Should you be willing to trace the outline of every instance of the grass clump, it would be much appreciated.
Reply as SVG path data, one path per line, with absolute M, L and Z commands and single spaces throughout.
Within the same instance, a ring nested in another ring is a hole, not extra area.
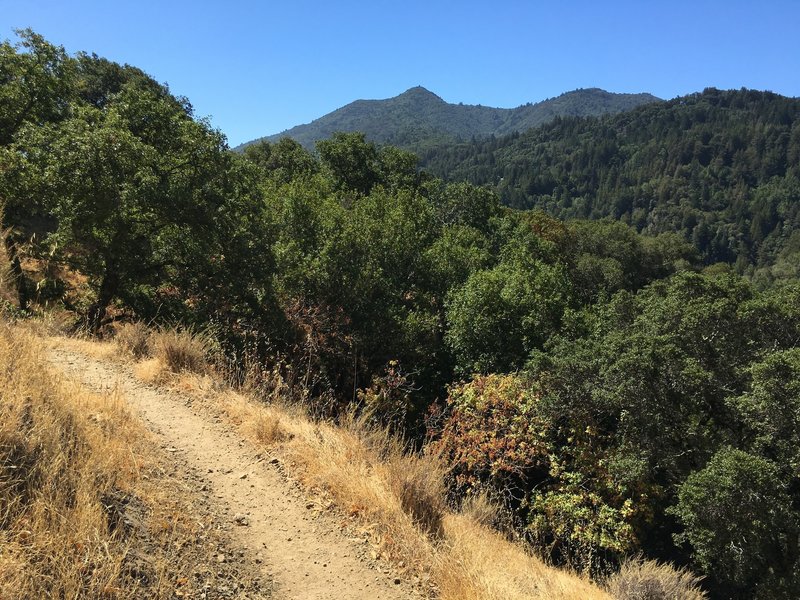
M 685 568 L 676 568 L 671 565 L 649 560 L 637 559 L 630 559 L 623 564 L 618 572 L 609 578 L 607 586 L 609 592 L 616 600 L 703 600 L 707 598 L 706 594 L 700 587 L 701 578 L 695 575 Z
M 148 339 L 148 343 L 152 350 L 152 354 L 164 364 L 168 370 L 174 373 L 189 372 L 203 375 L 209 371 L 210 361 L 216 351 L 216 342 L 212 333 L 206 330 L 163 328 L 151 333 Z
M 420 454 L 396 453 L 387 461 L 388 477 L 394 495 L 398 498 L 403 511 L 410 516 L 415 523 L 426 532 L 439 537 L 442 531 L 442 521 L 447 507 L 445 501 L 446 496 L 444 463 L 436 455 Z
M 119 349 L 123 355 L 132 357 L 137 360 L 146 357 L 150 355 L 150 330 L 143 322 L 138 321 L 124 324 L 118 328 L 115 334 L 114 339 Z

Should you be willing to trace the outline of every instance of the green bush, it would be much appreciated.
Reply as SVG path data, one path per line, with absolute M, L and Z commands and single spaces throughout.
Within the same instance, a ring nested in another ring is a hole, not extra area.
M 794 566 L 798 553 L 798 519 L 792 508 L 792 502 L 777 465 L 768 459 L 752 455 L 737 449 L 725 448 L 716 453 L 704 469 L 691 474 L 679 489 L 677 504 L 668 511 L 675 516 L 683 527 L 682 532 L 675 535 L 675 542 L 688 545 L 693 561 L 705 572 L 713 574 L 723 593 L 734 598 L 749 598 L 756 587 L 774 574 L 780 575 Z

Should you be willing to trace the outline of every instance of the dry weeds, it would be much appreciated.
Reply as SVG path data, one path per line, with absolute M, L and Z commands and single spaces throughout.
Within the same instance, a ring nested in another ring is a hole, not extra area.
M 128 356 L 138 360 L 150 355 L 150 332 L 147 326 L 139 321 L 123 324 L 116 330 L 114 340 L 123 356 Z
M 208 360 L 214 346 L 213 339 L 209 333 L 190 329 L 162 328 L 151 333 L 147 339 L 147 343 L 152 349 L 153 356 L 161 361 L 168 370 L 174 373 L 189 372 L 202 374 L 207 372 L 209 368 Z
M 11 307 L 16 300 L 16 292 L 13 279 L 9 257 L 6 248 L 6 237 L 9 232 L 0 229 L 0 311 L 4 306 Z M 0 224 L 2 221 L 2 206 L 0 203 Z
M 110 521 L 107 507 L 108 499 L 131 496 L 141 468 L 130 451 L 140 433 L 116 398 L 102 399 L 85 393 L 78 388 L 48 376 L 37 346 L 27 335 L 0 323 L 0 430 L 0 561 L 0 598 L 85 597 L 134 598 L 141 594 L 141 586 L 151 583 L 139 581 L 126 570 L 127 546 Z M 154 597 L 168 597 L 164 582 L 155 582 Z

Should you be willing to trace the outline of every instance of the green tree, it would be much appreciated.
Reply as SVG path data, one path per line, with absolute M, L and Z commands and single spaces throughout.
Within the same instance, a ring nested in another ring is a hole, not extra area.
M 381 169 L 378 151 L 374 144 L 366 141 L 364 134 L 360 133 L 347 133 L 337 132 L 330 139 L 317 142 L 317 150 L 322 164 L 328 171 L 340 190 L 367 195 L 374 185 L 379 182 Z
M 29 286 L 21 267 L 18 248 L 31 234 L 31 223 L 46 212 L 39 202 L 37 182 L 23 170 L 24 163 L 17 150 L 11 146 L 20 131 L 27 126 L 38 126 L 62 120 L 68 115 L 75 67 L 62 47 L 54 46 L 29 29 L 16 31 L 19 41 L 14 44 L 7 40 L 0 43 L 0 211 L 2 218 L 1 227 L 10 229 L 4 239 L 17 289 L 20 309 L 26 310 L 30 299 Z
M 793 569 L 798 555 L 798 518 L 791 508 L 792 502 L 776 464 L 769 460 L 736 449 L 724 448 L 717 453 L 702 470 L 692 473 L 678 491 L 678 502 L 670 511 L 682 524 L 683 530 L 675 536 L 676 542 L 688 544 L 694 562 L 706 573 L 712 573 L 721 587 L 720 592 L 738 598 L 750 598 L 760 584 L 769 584 L 772 574 L 785 574 Z M 773 597 L 768 589 L 761 588 L 760 597 Z M 793 591 L 795 595 L 800 591 L 800 580 L 795 579 Z
M 5 40 L 0 45 L 0 146 L 9 144 L 24 123 L 42 124 L 63 119 L 68 110 L 74 66 L 62 47 L 58 47 L 49 43 L 40 35 L 29 29 L 16 31 L 20 41 L 15 44 Z
M 244 151 L 245 158 L 257 166 L 273 181 L 279 184 L 286 184 L 312 175 L 319 170 L 319 166 L 312 155 L 299 144 L 290 138 L 282 138 L 274 144 L 264 141 L 246 147 Z
M 91 326 L 97 329 L 111 300 L 121 297 L 136 309 L 144 309 L 142 286 L 162 286 L 169 281 L 179 285 L 188 265 L 197 267 L 215 253 L 210 249 L 218 238 L 218 214 L 226 196 L 220 186 L 228 160 L 221 135 L 193 120 L 183 105 L 161 90 L 154 94 L 150 86 L 142 87 L 131 81 L 102 110 L 88 105 L 75 105 L 73 118 L 49 127 L 28 127 L 23 138 L 27 164 L 41 173 L 51 212 L 59 225 L 49 240 L 57 244 L 73 267 L 88 275 L 98 294 L 86 315 Z
M 522 367 L 529 353 L 541 346 L 558 328 L 561 315 L 568 301 L 569 285 L 563 268 L 535 260 L 522 264 L 513 262 L 503 263 L 491 269 L 478 271 L 472 274 L 463 285 L 451 292 L 448 302 L 447 315 L 448 329 L 445 339 L 457 358 L 459 372 L 466 375 L 473 373 L 506 372 Z

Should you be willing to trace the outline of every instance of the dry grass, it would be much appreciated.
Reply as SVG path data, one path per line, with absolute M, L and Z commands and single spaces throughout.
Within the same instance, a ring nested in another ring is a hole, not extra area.
M 113 360 L 117 355 L 117 347 L 112 343 L 94 340 L 90 338 L 74 337 L 62 337 L 58 331 L 54 332 L 50 327 L 43 328 L 40 324 L 40 319 L 26 321 L 22 325 L 28 331 L 38 338 L 49 338 L 58 339 L 58 345 L 66 350 L 83 354 L 99 360 L 108 361 Z
M 549 566 L 517 545 L 466 515 L 447 515 L 444 524 L 445 535 L 448 543 L 446 551 L 440 553 L 436 574 L 442 599 L 480 600 L 499 600 L 536 599 L 559 600 L 575 599 L 588 600 L 611 599 L 604 591 L 587 580 L 571 572 Z
M 152 349 L 153 356 L 161 361 L 168 370 L 174 373 L 189 372 L 202 374 L 207 372 L 209 368 L 208 360 L 214 348 L 214 342 L 212 336 L 207 332 L 188 329 L 163 328 L 152 332 L 147 339 L 147 343 Z
M 107 402 L 47 376 L 35 345 L 30 339 L 4 325 L 0 325 L 0 409 L 0 545 L 0 598 L 85 597 L 137 597 L 138 584 L 125 574 L 126 545 L 111 528 L 102 499 L 130 493 L 138 471 L 128 445 L 133 434 L 130 418 L 116 402 Z
M 196 543 L 195 530 L 198 524 L 189 519 L 180 492 L 162 476 L 159 456 L 142 425 L 128 413 L 119 397 L 94 395 L 68 380 L 51 375 L 42 353 L 45 347 L 30 331 L 0 322 L 0 599 L 59 598 L 103 599 L 173 598 L 178 590 L 192 593 L 192 582 L 181 576 L 193 570 L 180 546 Z
M 686 569 L 677 569 L 671 565 L 640 559 L 631 559 L 622 565 L 620 571 L 612 576 L 607 583 L 607 587 L 612 596 L 618 600 L 704 600 L 708 596 L 699 586 L 701 579 Z
M 122 324 L 115 332 L 114 340 L 123 356 L 129 356 L 135 359 L 141 359 L 150 355 L 150 332 L 147 326 L 143 322 L 137 321 L 137 322 Z
M 10 259 L 6 247 L 6 238 L 8 231 L 0 229 L 0 312 L 6 308 L 14 306 L 17 301 L 17 293 L 12 273 Z M 0 203 L 0 224 L 2 221 L 2 203 Z
M 475 494 L 470 496 L 464 500 L 461 511 L 463 514 L 477 524 L 490 528 L 500 521 L 501 508 L 492 501 L 487 493 L 483 493 Z
M 125 361 L 134 360 L 134 373 L 140 379 L 153 385 L 170 385 L 183 391 L 192 392 L 196 386 L 203 390 L 209 383 L 212 374 L 211 361 L 217 351 L 217 344 L 212 334 L 207 331 L 197 331 L 192 329 L 164 328 L 153 330 L 140 322 L 122 325 L 115 333 L 113 345 L 108 345 L 113 349 L 114 359 Z

